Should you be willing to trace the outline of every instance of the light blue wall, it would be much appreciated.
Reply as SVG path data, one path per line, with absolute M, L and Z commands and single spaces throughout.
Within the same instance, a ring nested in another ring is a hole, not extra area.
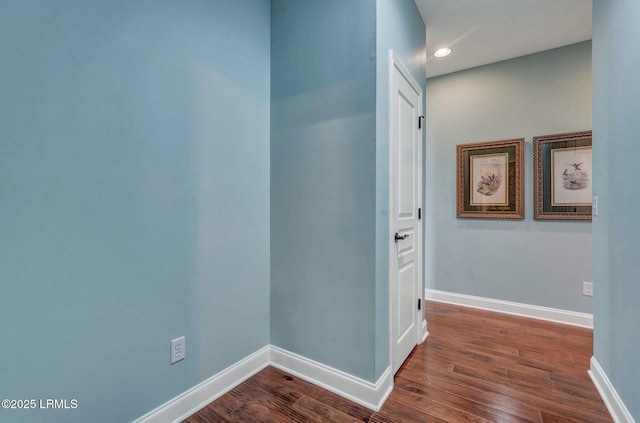
M 271 342 L 275 345 L 370 381 L 374 381 L 375 161 L 375 59 L 375 4 L 367 0 L 273 0 L 272 5 L 272 35 L 271 196 Z
M 4 323 L 0 345 L 0 398 L 78 399 L 77 410 L 0 411 L 1 422 L 129 422 L 269 343 L 269 198 L 270 4 L 268 0 L 146 1 L 22 1 L 0 2 L 2 71 L 0 106 L 0 322 Z M 187 360 L 169 366 L 169 340 L 186 334 Z
M 582 281 L 590 281 L 592 277 L 591 254 L 591 222 L 537 221 L 533 219 L 533 136 L 587 130 L 591 129 L 591 42 L 574 45 L 427 80 L 426 95 L 426 214 L 426 280 L 427 288 L 588 313 L 592 313 L 592 298 L 582 296 Z M 525 221 L 505 221 L 456 218 L 456 144 L 506 139 L 525 138 Z
M 376 280 L 375 318 L 376 322 L 376 360 L 375 365 L 376 377 L 380 376 L 389 365 L 388 287 L 389 243 L 389 125 L 390 121 L 389 102 L 389 50 L 392 49 L 411 73 L 417 82 L 424 88 L 426 82 L 425 73 L 426 54 L 425 39 L 425 27 L 414 0 L 377 0 L 377 27 L 376 50 L 377 54 L 376 75 Z
M 640 194 L 634 174 L 640 157 L 640 145 L 637 139 L 640 132 L 640 84 L 637 79 L 640 62 L 637 41 L 640 37 L 640 3 L 634 0 L 603 1 L 595 0 L 594 5 L 593 37 L 594 145 L 594 168 L 599 171 L 594 189 L 599 198 L 599 214 L 594 219 L 594 273 L 596 278 L 595 295 L 595 327 L 594 334 L 595 356 L 636 421 L 640 421 L 640 362 L 638 352 L 640 348 L 640 264 L 638 256 Z

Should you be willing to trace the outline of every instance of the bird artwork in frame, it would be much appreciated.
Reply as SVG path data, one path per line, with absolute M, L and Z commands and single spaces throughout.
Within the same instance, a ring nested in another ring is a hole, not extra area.
M 523 174 L 524 156 L 524 138 L 466 144 L 457 145 L 457 218 L 512 219 L 524 219 L 524 178 Z
M 592 131 L 577 132 L 534 137 L 534 218 L 540 220 L 591 220 L 592 210 L 592 180 L 593 176 L 592 161 Z
M 581 147 L 559 148 L 551 150 L 551 181 L 552 185 L 551 202 L 552 206 L 590 206 L 592 199 L 591 179 L 592 169 L 592 146 L 583 146 Z

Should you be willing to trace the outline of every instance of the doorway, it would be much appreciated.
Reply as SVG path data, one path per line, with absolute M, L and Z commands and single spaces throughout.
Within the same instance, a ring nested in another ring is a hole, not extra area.
M 422 89 L 396 55 L 390 51 L 390 228 L 390 260 L 389 273 L 390 323 L 391 340 L 390 357 L 394 375 L 416 345 L 423 341 L 422 326 L 426 338 L 426 324 L 422 307 L 422 262 L 423 241 L 422 206 L 422 132 L 423 127 L 422 104 Z

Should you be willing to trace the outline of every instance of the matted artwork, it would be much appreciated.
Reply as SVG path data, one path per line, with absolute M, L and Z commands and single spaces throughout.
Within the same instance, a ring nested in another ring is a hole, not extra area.
M 591 131 L 578 132 L 534 137 L 534 219 L 550 220 L 590 220 L 592 203 L 592 136 Z
M 508 184 L 504 183 L 505 179 L 504 175 L 508 165 L 508 153 L 497 153 L 499 154 L 473 155 L 470 157 L 471 165 L 471 182 L 476 189 L 471 190 L 471 206 L 477 206 L 491 205 L 500 206 L 508 206 Z
M 457 145 L 457 216 L 465 218 L 524 219 L 523 173 L 524 153 L 524 139 L 512 139 L 508 140 Z

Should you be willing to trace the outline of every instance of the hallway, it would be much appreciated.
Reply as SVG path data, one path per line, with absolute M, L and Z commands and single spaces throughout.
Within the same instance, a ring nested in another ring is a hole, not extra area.
M 394 390 L 382 409 L 375 413 L 271 367 L 265 369 L 188 419 L 183 423 L 240 422 L 344 422 L 348 421 L 389 422 L 534 422 L 538 423 L 577 422 L 613 422 L 587 373 L 592 352 L 592 330 L 433 302 L 427 302 L 426 311 L 430 334 L 425 343 L 417 347 L 396 375 Z

